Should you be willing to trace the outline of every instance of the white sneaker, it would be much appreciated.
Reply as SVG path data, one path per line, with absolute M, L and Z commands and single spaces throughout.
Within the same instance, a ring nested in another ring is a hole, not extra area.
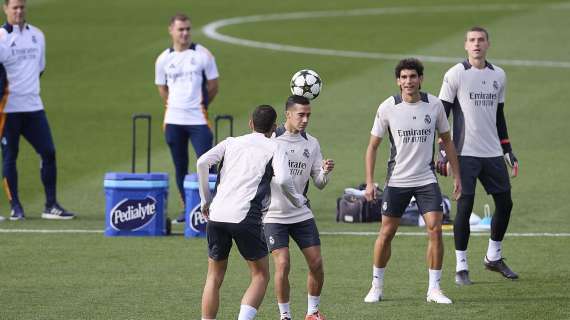
M 364 302 L 369 303 L 374 303 L 378 302 L 382 299 L 383 295 L 383 291 L 382 287 L 377 287 L 373 285 L 372 284 L 371 288 L 368 293 L 364 299 Z
M 426 300 L 428 301 L 426 302 L 434 302 L 440 304 L 452 304 L 452 301 L 447 297 L 446 297 L 440 289 L 432 289 L 428 291 Z

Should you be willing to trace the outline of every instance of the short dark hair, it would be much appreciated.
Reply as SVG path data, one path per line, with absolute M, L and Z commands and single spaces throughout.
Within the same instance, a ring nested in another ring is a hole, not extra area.
M 4 0 L 4 4 L 7 6 L 8 6 L 11 0 Z M 26 2 L 26 0 L 23 1 Z
M 399 78 L 402 70 L 414 70 L 417 72 L 418 76 L 423 76 L 423 72 L 424 68 L 423 65 L 420 60 L 419 60 L 415 58 L 405 58 L 407 59 L 400 60 L 398 64 L 396 65 L 395 70 L 395 78 Z
M 297 104 L 306 105 L 310 105 L 310 100 L 307 98 L 303 96 L 296 95 L 292 95 L 290 96 L 289 96 L 285 104 L 285 110 L 289 110 L 293 105 Z
M 174 24 L 176 20 L 177 21 L 190 21 L 190 20 L 189 16 L 183 13 L 178 13 L 176 14 L 170 18 L 169 25 L 170 26 Z
M 467 33 L 472 32 L 482 32 L 484 33 L 487 40 L 488 42 L 489 40 L 489 36 L 488 32 L 485 28 L 478 26 L 474 26 L 467 30 L 467 31 L 465 35 L 465 40 L 467 40 Z
M 272 106 L 268 105 L 258 105 L 254 110 L 251 117 L 255 131 L 261 133 L 269 133 L 272 129 L 276 122 L 277 114 L 275 110 Z

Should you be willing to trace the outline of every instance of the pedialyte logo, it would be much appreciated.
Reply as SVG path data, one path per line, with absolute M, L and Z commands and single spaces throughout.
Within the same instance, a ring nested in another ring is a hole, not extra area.
M 200 204 L 197 205 L 197 206 L 193 208 L 189 215 L 188 224 L 189 222 L 189 228 L 195 232 L 205 234 L 206 230 L 207 221 L 202 214 L 200 210 Z
M 157 207 L 157 200 L 151 196 L 147 196 L 143 199 L 124 199 L 111 209 L 110 223 L 113 228 L 119 231 L 136 231 L 145 227 L 153 220 L 156 215 Z

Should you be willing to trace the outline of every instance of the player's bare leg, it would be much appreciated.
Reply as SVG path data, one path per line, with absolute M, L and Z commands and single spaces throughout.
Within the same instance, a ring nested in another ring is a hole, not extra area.
M 380 301 L 382 298 L 384 270 L 391 256 L 391 243 L 397 231 L 400 221 L 400 217 L 392 217 L 383 215 L 381 225 L 378 236 L 375 242 L 373 257 L 373 275 L 372 286 L 364 301 L 371 303 Z
M 269 268 L 268 257 L 266 256 L 260 259 L 252 261 L 246 261 L 250 270 L 251 280 L 250 284 L 243 297 L 241 303 L 240 313 L 238 319 L 253 319 L 256 313 L 264 298 L 270 276 L 269 273 Z
M 307 318 L 312 319 L 325 319 L 319 311 L 320 297 L 324 281 L 324 272 L 323 261 L 321 253 L 321 249 L 319 245 L 305 248 L 302 251 L 305 257 L 309 270 L 307 278 L 308 306 Z
M 290 305 L 289 307 L 290 297 L 290 285 L 288 277 L 290 270 L 290 256 L 289 247 L 275 249 L 272 252 L 275 268 L 274 277 L 275 293 L 279 306 L 281 319 L 291 318 Z
M 202 319 L 215 319 L 219 308 L 219 290 L 222 284 L 227 268 L 228 260 L 217 261 L 210 258 L 208 260 L 208 271 L 203 293 L 202 298 Z
M 442 212 L 427 212 L 423 217 L 425 221 L 428 238 L 428 243 L 426 257 L 429 270 L 429 284 L 427 296 L 427 301 L 445 304 L 449 304 L 453 302 L 443 294 L 440 287 L 440 282 L 442 270 L 443 256 L 442 222 L 443 214 Z

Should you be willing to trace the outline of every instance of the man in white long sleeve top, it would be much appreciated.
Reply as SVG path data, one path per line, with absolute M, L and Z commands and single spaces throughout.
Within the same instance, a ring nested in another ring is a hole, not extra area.
M 303 253 L 307 262 L 309 270 L 307 283 L 308 299 L 307 319 L 321 320 L 325 317 L 319 312 L 320 296 L 324 280 L 323 263 L 321 255 L 319 235 L 313 214 L 308 203 L 301 207 L 296 207 L 281 190 L 277 182 L 271 182 L 271 203 L 264 221 L 265 236 L 275 263 L 275 292 L 282 320 L 292 318 L 289 305 L 290 291 L 288 276 L 290 268 L 289 236 L 291 236 Z M 311 113 L 310 101 L 305 97 L 293 95 L 288 98 L 285 107 L 286 122 L 283 127 L 277 128 L 274 138 L 281 147 L 282 152 L 287 152 L 289 160 L 288 167 L 297 190 L 304 190 L 305 197 L 308 190 L 309 179 L 312 178 L 316 188 L 323 189 L 329 181 L 329 175 L 334 167 L 334 161 L 330 159 L 323 160 L 318 140 L 305 132 Z
M 198 159 L 197 165 L 202 213 L 209 221 L 207 227 L 208 253 L 208 272 L 202 298 L 202 319 L 215 319 L 219 305 L 219 291 L 226 271 L 230 249 L 234 240 L 240 253 L 247 262 L 252 276 L 250 285 L 242 299 L 238 320 L 253 319 L 263 299 L 269 279 L 268 250 L 263 232 L 262 217 L 268 208 L 271 189 L 269 184 L 273 180 L 294 207 L 302 207 L 306 201 L 305 197 L 297 192 L 286 167 L 288 162 L 286 153 L 279 150 L 277 143 L 269 138 L 275 129 L 276 113 L 272 106 L 262 105 L 255 108 L 249 123 L 253 133 L 235 138 L 228 138 L 207 152 Z M 208 187 L 208 176 L 210 167 L 218 165 L 218 179 L 213 197 Z

